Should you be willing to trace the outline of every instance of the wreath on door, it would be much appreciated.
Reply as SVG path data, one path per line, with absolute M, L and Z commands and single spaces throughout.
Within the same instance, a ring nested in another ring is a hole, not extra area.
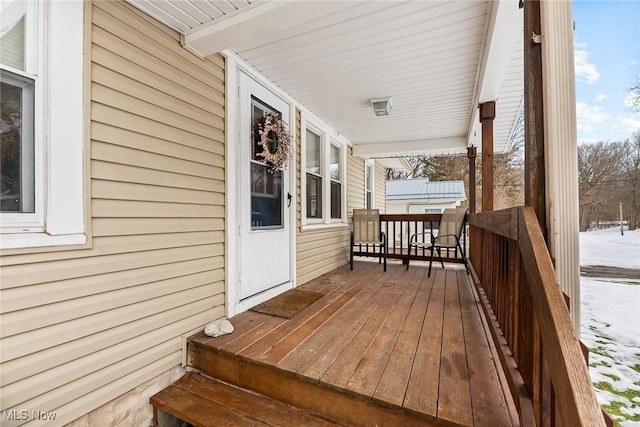
M 266 163 L 270 166 L 270 172 L 273 173 L 280 169 L 286 169 L 288 159 L 291 152 L 292 138 L 290 134 L 286 123 L 278 118 L 278 116 L 272 113 L 268 113 L 262 122 L 258 124 L 258 144 L 262 147 L 262 151 L 256 154 L 263 158 Z M 270 140 L 275 142 L 275 144 L 270 144 Z

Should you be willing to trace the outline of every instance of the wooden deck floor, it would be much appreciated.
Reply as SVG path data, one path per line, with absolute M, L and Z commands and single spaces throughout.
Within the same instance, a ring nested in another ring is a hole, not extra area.
M 385 274 L 377 263 L 362 261 L 355 263 L 353 272 L 346 266 L 313 280 L 299 288 L 325 294 L 322 298 L 291 320 L 248 311 L 230 319 L 236 329 L 233 334 L 211 339 L 200 333 L 192 338 L 193 342 L 258 363 L 272 366 L 339 391 L 363 398 L 380 405 L 395 407 L 447 424 L 471 426 L 508 426 L 516 424 L 510 415 L 478 305 L 464 269 L 456 266 L 447 269 L 435 268 L 430 279 L 426 277 L 426 263 L 416 262 L 407 272 L 402 264 L 391 262 Z

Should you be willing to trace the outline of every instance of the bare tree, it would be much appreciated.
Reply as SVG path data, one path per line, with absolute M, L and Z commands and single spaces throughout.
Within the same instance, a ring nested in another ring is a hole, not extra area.
M 519 115 L 518 120 L 507 145 L 509 149 L 504 153 L 494 154 L 494 209 L 499 209 L 524 205 L 524 155 L 523 151 L 524 141 L 524 115 L 522 110 Z M 469 182 L 468 159 L 466 154 L 444 156 L 415 156 L 407 158 L 412 167 L 410 172 L 391 170 L 387 171 L 387 179 L 406 179 L 422 177 L 428 177 L 431 181 L 460 180 L 464 182 L 465 190 L 469 195 Z M 476 183 L 479 189 L 482 184 L 482 160 L 480 155 L 476 160 Z M 477 191 L 477 204 L 481 206 L 481 191 Z
M 621 200 L 626 200 L 629 224 L 629 229 L 635 229 L 640 227 L 640 130 L 633 133 L 631 138 L 626 140 L 621 146 L 620 152 L 621 182 L 624 189 L 623 195 L 621 195 Z
M 619 156 L 619 148 L 615 143 L 599 142 L 594 144 L 586 144 L 578 147 L 578 167 L 580 222 L 580 230 L 584 231 L 591 227 L 592 222 L 610 219 L 609 206 L 612 202 L 610 198 L 615 187 L 619 170 L 618 160 Z
M 522 151 L 522 143 L 513 147 L 508 152 L 494 155 L 494 209 L 500 209 L 524 204 L 524 175 Z M 416 156 L 407 158 L 412 167 L 412 172 L 389 171 L 386 179 L 406 179 L 426 177 L 433 181 L 458 180 L 463 181 L 467 194 L 469 194 L 469 180 L 468 159 L 466 155 L 455 155 L 451 156 L 440 156 L 436 157 Z M 476 163 L 477 203 L 481 206 L 481 194 L 480 190 L 482 182 L 482 159 L 478 156 Z
M 630 93 L 629 101 L 631 110 L 640 112 L 640 77 L 637 75 L 635 80 L 628 89 Z
M 580 224 L 581 231 L 587 230 L 594 224 L 602 221 L 607 222 L 615 221 L 619 215 L 619 203 L 623 204 L 623 216 L 628 221 L 630 230 L 640 227 L 640 131 L 635 131 L 630 139 L 614 142 L 601 142 L 579 146 L 578 152 Z
M 506 153 L 494 155 L 494 209 L 501 209 L 511 207 L 524 205 L 524 115 L 522 110 L 515 128 L 508 145 L 509 149 Z

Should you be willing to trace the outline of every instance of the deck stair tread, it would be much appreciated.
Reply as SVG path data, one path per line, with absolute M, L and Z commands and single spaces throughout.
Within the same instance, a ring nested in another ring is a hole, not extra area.
M 258 426 L 291 427 L 305 426 L 312 427 L 334 427 L 339 425 L 314 416 L 280 402 L 250 391 L 238 388 L 214 379 L 206 377 L 197 372 L 190 372 L 168 387 L 155 394 L 150 400 L 152 405 L 157 408 L 197 427 L 222 426 Z

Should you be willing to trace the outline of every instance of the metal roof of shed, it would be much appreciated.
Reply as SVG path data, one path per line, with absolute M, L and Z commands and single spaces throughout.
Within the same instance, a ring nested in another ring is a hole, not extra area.
M 389 180 L 386 184 L 386 188 L 387 200 L 405 200 L 428 199 L 447 199 L 466 200 L 466 195 L 463 181 L 431 181 L 424 179 Z

